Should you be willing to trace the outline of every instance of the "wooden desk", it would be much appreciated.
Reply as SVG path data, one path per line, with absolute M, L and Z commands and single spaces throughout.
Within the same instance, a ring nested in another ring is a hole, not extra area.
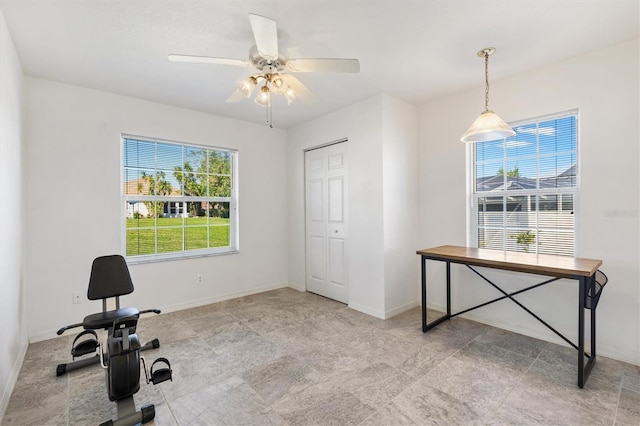
M 578 387 L 583 387 L 596 359 L 596 311 L 598 294 L 596 286 L 596 273 L 602 264 L 601 260 L 537 254 L 501 251 L 446 245 L 417 251 L 421 257 L 422 275 L 422 323 L 424 332 L 453 317 L 504 299 L 508 298 L 519 306 L 572 346 L 578 350 Z M 578 313 L 578 344 L 576 345 L 519 302 L 513 296 L 555 281 L 562 278 L 573 279 L 579 282 Z M 503 294 L 503 296 L 453 314 L 451 312 L 451 292 L 450 263 L 463 264 Z M 446 281 L 447 311 L 445 315 L 427 324 L 426 260 L 446 261 Z M 548 276 L 552 278 L 512 293 L 507 293 L 476 270 L 475 266 Z M 585 309 L 591 310 L 591 351 L 588 355 L 584 350 L 585 316 Z

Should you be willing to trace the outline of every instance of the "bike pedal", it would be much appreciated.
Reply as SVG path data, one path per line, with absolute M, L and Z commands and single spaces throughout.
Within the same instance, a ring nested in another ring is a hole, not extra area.
M 79 357 L 87 354 L 95 352 L 99 346 L 99 342 L 97 338 L 97 334 L 92 330 L 85 330 L 76 337 L 73 342 L 71 352 L 73 358 Z M 85 337 L 86 339 L 76 344 L 81 337 Z
M 164 382 L 168 380 L 172 381 L 172 370 L 169 361 L 165 358 L 157 358 L 153 363 L 150 370 L 150 381 L 155 385 Z M 166 367 L 159 368 L 154 371 L 154 367 L 158 363 L 166 365 Z

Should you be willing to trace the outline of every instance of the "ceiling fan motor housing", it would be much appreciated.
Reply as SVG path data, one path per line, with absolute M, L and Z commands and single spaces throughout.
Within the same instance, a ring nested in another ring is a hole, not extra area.
M 250 49 L 249 57 L 252 64 L 259 70 L 265 73 L 274 74 L 284 69 L 285 67 L 286 61 L 279 57 L 274 60 L 269 60 L 260 55 L 255 45 Z

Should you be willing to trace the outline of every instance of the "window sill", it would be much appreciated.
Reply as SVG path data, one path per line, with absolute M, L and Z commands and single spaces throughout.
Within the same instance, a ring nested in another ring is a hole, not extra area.
M 180 260 L 184 260 L 207 257 L 228 255 L 239 254 L 239 249 L 232 249 L 232 250 L 216 252 L 203 252 L 187 254 L 183 253 L 175 254 L 174 253 L 165 255 L 155 255 L 135 256 L 125 257 L 127 264 L 131 265 L 163 262 Z

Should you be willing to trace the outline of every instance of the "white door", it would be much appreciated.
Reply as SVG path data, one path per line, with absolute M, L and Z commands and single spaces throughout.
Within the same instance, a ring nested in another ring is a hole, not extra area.
M 347 143 L 343 142 L 305 152 L 306 221 L 306 290 L 348 304 L 348 294 L 346 246 L 348 233 L 347 222 L 347 214 L 346 157 Z

